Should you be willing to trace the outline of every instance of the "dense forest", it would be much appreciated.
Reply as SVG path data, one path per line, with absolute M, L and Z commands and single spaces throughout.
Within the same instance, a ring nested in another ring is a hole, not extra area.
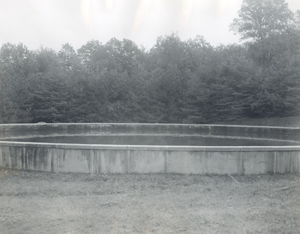
M 153 47 L 148 50 L 135 44 L 133 41 L 112 39 L 105 44 L 95 40 L 90 41 L 77 50 L 67 43 L 57 52 L 51 49 L 42 47 L 33 52 L 21 43 L 16 45 L 9 43 L 3 44 L 0 50 L 0 123 L 42 122 L 146 122 L 169 123 L 211 123 L 234 119 L 300 115 L 300 10 L 293 14 L 283 0 L 244 0 L 237 18 L 233 20 L 230 29 L 241 36 L 242 44 L 212 46 L 201 35 L 183 42 L 176 34 L 159 37 Z

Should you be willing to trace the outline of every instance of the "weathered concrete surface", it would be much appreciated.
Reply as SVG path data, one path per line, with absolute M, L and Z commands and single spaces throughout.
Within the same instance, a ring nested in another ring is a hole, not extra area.
M 300 173 L 300 146 L 284 147 L 195 147 L 141 146 L 97 145 L 48 144 L 34 143 L 29 144 L 12 142 L 0 142 L 0 167 L 4 167 L 25 170 L 61 172 L 100 173 L 173 173 L 196 174 L 238 174 L 242 175 L 255 174 L 278 173 Z
M 24 137 L 25 142 L 27 137 L 44 135 L 83 134 L 123 134 L 163 134 L 212 135 L 237 136 L 253 138 L 299 140 L 300 128 L 255 127 L 245 126 L 199 125 L 134 124 L 13 124 L 0 125 L 0 167 L 12 168 L 16 169 L 41 171 L 85 173 L 173 173 L 196 174 L 241 174 L 239 175 L 274 173 L 300 173 L 300 146 L 282 146 L 252 147 L 242 146 L 234 147 L 218 146 L 214 147 L 192 146 L 165 146 L 107 145 L 70 144 L 14 142 L 4 140 L 13 137 Z

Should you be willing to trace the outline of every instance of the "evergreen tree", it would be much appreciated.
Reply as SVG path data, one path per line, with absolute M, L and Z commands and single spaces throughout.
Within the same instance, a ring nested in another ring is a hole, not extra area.
M 35 68 L 34 55 L 22 44 L 14 45 L 7 43 L 2 46 L 0 50 L 0 111 L 0 122 L 27 122 L 31 121 L 32 116 L 30 115 L 32 102 L 31 89 L 32 80 L 35 74 Z
M 63 70 L 59 63 L 59 59 L 55 52 L 51 50 L 47 49 L 41 48 L 38 52 L 36 57 L 38 65 L 38 69 L 33 86 L 33 104 L 32 109 L 33 121 L 36 122 L 42 121 L 47 122 L 65 122 L 66 110 L 68 106 L 67 100 L 68 96 L 68 91 L 66 86 L 66 82 L 63 75 Z

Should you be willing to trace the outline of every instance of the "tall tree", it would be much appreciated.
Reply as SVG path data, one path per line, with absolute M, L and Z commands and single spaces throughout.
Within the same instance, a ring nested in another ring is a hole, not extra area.
M 31 117 L 30 112 L 31 112 L 32 102 L 31 87 L 33 82 L 32 80 L 35 74 L 36 69 L 34 56 L 32 52 L 28 50 L 26 46 L 22 44 L 15 45 L 8 43 L 2 46 L 0 50 L 0 120 L 2 122 L 26 122 L 31 121 Z
M 269 66 L 274 55 L 272 48 L 272 42 L 275 36 L 291 32 L 294 25 L 294 19 L 293 12 L 288 8 L 288 4 L 283 0 L 243 0 L 242 6 L 238 13 L 238 18 L 235 18 L 233 22 L 230 26 L 231 30 L 241 35 L 241 40 L 247 40 L 251 45 L 254 52 L 253 54 L 258 54 L 257 59 L 259 65 L 265 68 Z
M 213 85 L 216 81 L 218 74 L 220 63 L 218 56 L 213 47 L 201 36 L 197 36 L 196 38 L 188 40 L 186 46 L 188 57 L 186 66 L 187 70 L 186 77 L 189 77 L 187 81 L 187 94 L 182 108 L 184 115 L 184 122 L 191 123 L 208 123 L 213 121 L 213 116 L 215 111 L 212 107 L 213 102 L 212 95 L 215 91 Z
M 152 113 L 156 113 L 157 120 L 160 122 L 182 122 L 183 115 L 182 108 L 183 101 L 186 95 L 187 85 L 188 80 L 186 63 L 187 65 L 187 56 L 186 43 L 180 40 L 179 36 L 173 34 L 163 37 L 159 37 L 154 47 L 150 51 L 150 56 L 149 64 L 151 84 L 150 87 L 151 103 Z
M 55 52 L 55 51 L 49 49 L 41 48 L 37 53 L 36 58 L 38 66 L 38 69 L 33 86 L 33 98 L 32 113 L 34 122 L 42 121 L 49 122 L 65 122 L 66 112 L 68 105 L 68 91 L 66 86 L 66 82 L 64 74 L 63 69 L 59 62 L 59 58 Z
M 297 106 L 294 101 L 299 99 L 299 95 L 295 95 L 299 89 L 299 85 L 295 78 L 299 73 L 295 62 L 299 57 L 300 38 L 297 28 L 297 16 L 288 8 L 288 4 L 283 0 L 243 0 L 242 6 L 238 13 L 238 18 L 236 18 L 230 26 L 233 31 L 241 35 L 241 40 L 245 40 L 248 47 L 248 55 L 257 65 L 253 70 L 253 74 L 249 83 L 243 87 L 243 92 L 249 95 L 244 99 L 249 107 L 247 116 L 258 117 L 284 116 L 288 113 L 296 113 Z M 292 92 L 295 98 L 289 97 Z M 249 87 L 254 91 L 248 92 Z

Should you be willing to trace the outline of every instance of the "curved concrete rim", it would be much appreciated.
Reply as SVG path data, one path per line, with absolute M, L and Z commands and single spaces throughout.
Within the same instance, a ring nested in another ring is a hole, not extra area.
M 9 146 L 19 146 L 42 147 L 48 147 L 66 149 L 105 149 L 128 150 L 145 150 L 149 149 L 154 150 L 171 150 L 194 151 L 221 151 L 219 150 L 226 151 L 274 151 L 274 150 L 279 151 L 291 151 L 300 150 L 300 146 L 181 146 L 159 145 L 123 145 L 101 144 L 82 144 L 60 143 L 54 143 L 32 142 L 24 142 L 4 141 L 0 141 L 0 145 Z

